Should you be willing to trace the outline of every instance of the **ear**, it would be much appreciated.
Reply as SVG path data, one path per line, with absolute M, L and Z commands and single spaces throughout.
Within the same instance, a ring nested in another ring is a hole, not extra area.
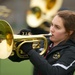
M 70 36 L 73 32 L 74 31 L 70 31 Z

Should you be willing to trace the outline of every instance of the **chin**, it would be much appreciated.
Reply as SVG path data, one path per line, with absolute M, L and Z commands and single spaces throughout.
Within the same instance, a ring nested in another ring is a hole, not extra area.
M 50 40 L 53 42 L 56 40 L 50 37 Z

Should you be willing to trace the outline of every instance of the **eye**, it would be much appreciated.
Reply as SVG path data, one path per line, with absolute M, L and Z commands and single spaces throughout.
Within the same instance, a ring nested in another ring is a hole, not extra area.
M 61 29 L 60 26 L 56 25 L 55 26 L 56 29 Z

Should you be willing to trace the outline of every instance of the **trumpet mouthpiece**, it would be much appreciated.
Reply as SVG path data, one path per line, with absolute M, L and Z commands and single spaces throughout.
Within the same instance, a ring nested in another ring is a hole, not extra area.
M 52 36 L 52 34 L 50 33 L 48 34 L 42 34 L 46 37 Z

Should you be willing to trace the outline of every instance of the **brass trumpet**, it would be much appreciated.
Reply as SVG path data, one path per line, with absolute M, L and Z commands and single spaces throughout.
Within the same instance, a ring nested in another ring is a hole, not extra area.
M 27 35 L 29 36 L 25 35 L 13 35 L 13 31 L 10 25 L 7 21 L 3 20 L 0 20 L 0 59 L 5 59 L 9 57 L 12 53 L 14 49 L 14 47 L 16 50 L 18 57 L 23 58 L 27 58 L 27 54 L 25 57 L 24 55 L 26 54 L 22 55 L 24 54 L 21 52 L 20 53 L 20 48 L 22 45 L 23 44 L 29 42 L 33 42 L 33 46 L 34 45 L 33 47 L 36 51 L 37 46 L 36 48 L 35 43 L 40 43 L 41 40 L 45 41 L 44 42 L 44 47 L 42 51 L 41 50 L 40 55 L 44 54 L 46 52 L 47 46 L 47 40 L 45 36 L 51 36 L 51 34 L 47 34 L 33 35 Z M 19 44 L 16 48 L 15 47 L 16 46 L 14 46 L 16 42 L 21 42 L 19 41 L 23 41 L 23 42 Z M 22 50 L 21 49 L 21 51 L 22 51 Z M 22 54 L 21 55 L 21 53 L 22 53 Z

